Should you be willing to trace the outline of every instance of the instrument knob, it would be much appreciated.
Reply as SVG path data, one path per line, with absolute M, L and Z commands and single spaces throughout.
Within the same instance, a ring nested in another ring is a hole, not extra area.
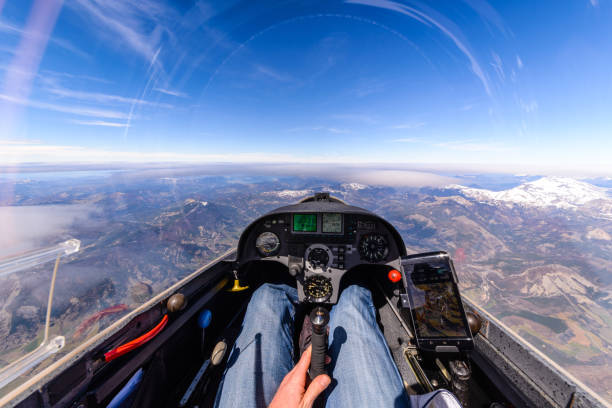
M 482 322 L 481 318 L 477 314 L 470 311 L 468 311 L 467 313 L 466 311 L 466 316 L 470 330 L 473 336 L 474 336 L 480 332 L 482 326 Z
M 185 296 L 181 293 L 176 293 L 170 297 L 167 302 L 166 306 L 168 311 L 172 313 L 177 312 L 181 310 L 186 306 L 187 302 L 187 300 Z
M 297 264 L 292 264 L 289 268 L 289 274 L 294 277 L 298 276 L 302 272 L 302 268 L 301 265 Z

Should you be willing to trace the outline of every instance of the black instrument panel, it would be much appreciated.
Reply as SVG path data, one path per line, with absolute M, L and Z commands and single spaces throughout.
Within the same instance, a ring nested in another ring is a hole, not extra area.
M 387 265 L 394 268 L 400 268 L 400 258 L 406 255 L 406 250 L 400 235 L 394 227 L 382 218 L 364 209 L 346 204 L 331 198 L 319 200 L 314 196 L 312 200 L 279 208 L 257 219 L 246 228 L 239 241 L 236 261 L 238 269 L 252 261 L 274 261 L 285 265 L 290 276 L 296 279 L 299 300 L 305 302 L 335 304 L 338 300 L 341 280 L 346 272 L 359 265 L 368 264 Z
M 385 263 L 400 256 L 394 237 L 385 225 L 375 216 L 359 214 L 326 212 L 304 213 L 295 212 L 269 215 L 261 219 L 254 225 L 245 241 L 244 254 L 247 260 L 292 256 L 300 257 L 317 265 L 323 265 L 334 268 L 347 270 L 359 264 L 368 263 L 376 264 Z M 321 246 L 306 253 L 307 249 L 316 244 Z

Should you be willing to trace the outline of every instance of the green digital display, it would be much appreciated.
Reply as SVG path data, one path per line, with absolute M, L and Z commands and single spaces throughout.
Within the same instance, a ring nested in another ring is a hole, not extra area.
M 293 232 L 317 232 L 317 214 L 293 214 Z

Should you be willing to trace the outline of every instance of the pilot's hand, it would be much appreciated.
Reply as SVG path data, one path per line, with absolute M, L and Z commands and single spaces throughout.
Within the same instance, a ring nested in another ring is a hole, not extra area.
M 328 375 L 323 374 L 316 377 L 307 388 L 308 369 L 310 364 L 312 346 L 309 346 L 304 352 L 295 367 L 285 376 L 278 389 L 269 407 L 270 408 L 311 408 L 316 398 L 320 394 L 329 386 L 331 379 Z

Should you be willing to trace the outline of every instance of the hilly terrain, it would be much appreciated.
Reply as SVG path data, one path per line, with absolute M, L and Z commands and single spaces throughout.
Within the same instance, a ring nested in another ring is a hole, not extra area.
M 463 294 L 498 318 L 547 355 L 612 401 L 612 395 L 605 385 L 612 383 L 612 200 L 609 188 L 574 179 L 551 177 L 529 179 L 495 189 L 481 187 L 475 182 L 438 188 L 395 188 L 317 179 L 285 178 L 190 177 L 137 180 L 115 178 L 82 184 L 61 180 L 33 186 L 34 181 L 14 185 L 13 200 L 2 205 L 35 207 L 44 210 L 48 205 L 90 207 L 86 218 L 81 217 L 35 242 L 40 246 L 74 237 L 82 240 L 82 250 L 62 265 L 57 281 L 53 332 L 67 336 L 67 350 L 110 324 L 114 319 L 236 245 L 241 230 L 251 221 L 273 208 L 294 202 L 317 191 L 327 191 L 349 203 L 372 210 L 387 219 L 400 231 L 409 253 L 443 249 L 451 253 L 457 267 Z M 50 274 L 48 265 L 19 276 L 0 277 L 0 365 L 6 364 L 36 345 L 40 338 Z

